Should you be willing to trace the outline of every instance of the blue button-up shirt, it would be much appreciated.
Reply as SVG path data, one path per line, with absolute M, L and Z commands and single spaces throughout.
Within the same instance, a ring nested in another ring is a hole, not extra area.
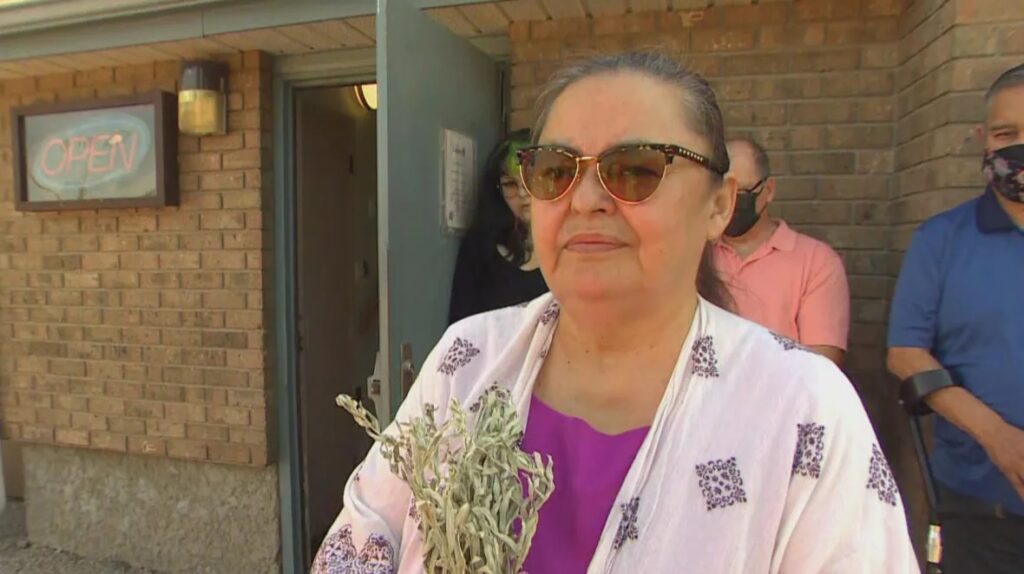
M 905 257 L 892 304 L 888 346 L 926 348 L 964 387 L 1013 426 L 1024 428 L 1024 231 L 1015 224 L 990 190 L 983 195 L 926 221 L 915 233 Z M 1001 503 L 1008 511 L 1024 516 L 1024 502 L 981 447 L 970 436 L 940 417 L 936 424 L 933 469 L 937 479 L 953 490 L 994 503 Z

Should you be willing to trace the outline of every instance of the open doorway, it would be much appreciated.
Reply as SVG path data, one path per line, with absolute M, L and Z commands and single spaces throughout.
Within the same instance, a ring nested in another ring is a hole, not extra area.
M 344 483 L 372 443 L 344 411 L 335 405 L 335 396 L 344 393 L 365 400 L 367 378 L 373 369 L 379 338 L 377 228 L 377 118 L 351 85 L 302 89 L 294 91 L 295 251 L 297 395 L 304 557 L 312 558 L 341 507 Z

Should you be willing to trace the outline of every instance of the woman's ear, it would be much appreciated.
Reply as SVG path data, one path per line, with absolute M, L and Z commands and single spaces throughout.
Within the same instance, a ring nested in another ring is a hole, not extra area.
M 718 187 L 712 193 L 710 200 L 710 209 L 708 230 L 707 241 L 715 241 L 720 237 L 731 220 L 738 190 L 738 183 L 736 179 L 731 173 L 726 173 Z

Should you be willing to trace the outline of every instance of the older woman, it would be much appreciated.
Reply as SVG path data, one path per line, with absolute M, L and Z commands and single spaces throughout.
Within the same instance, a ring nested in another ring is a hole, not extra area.
M 532 574 L 583 572 L 722 573 L 888 573 L 917 571 L 897 488 L 855 392 L 839 370 L 828 361 L 716 306 L 720 291 L 705 258 L 708 243 L 719 236 L 730 220 L 736 185 L 728 170 L 721 114 L 707 82 L 658 55 L 628 54 L 592 59 L 562 71 L 541 98 L 535 145 L 519 151 L 523 183 L 532 196 L 533 237 L 541 268 L 552 292 L 526 306 L 476 316 L 451 327 L 433 352 L 398 417 L 416 416 L 427 402 L 441 409 L 453 398 L 471 405 L 495 382 L 508 388 L 527 424 L 524 449 L 550 454 L 554 461 L 556 492 L 544 507 L 526 568 Z M 422 549 L 409 511 L 410 492 L 389 470 L 376 447 L 345 489 L 345 506 L 314 564 L 314 572 L 422 572 Z

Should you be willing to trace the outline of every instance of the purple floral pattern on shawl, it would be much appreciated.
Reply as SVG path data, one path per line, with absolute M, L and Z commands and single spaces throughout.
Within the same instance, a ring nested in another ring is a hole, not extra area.
M 713 460 L 696 466 L 696 472 L 699 480 L 699 484 L 706 503 L 706 509 L 709 511 L 726 508 L 747 501 L 743 480 L 735 456 L 728 459 Z
M 624 544 L 629 541 L 634 541 L 638 539 L 638 530 L 637 521 L 639 506 L 639 497 L 633 497 L 629 502 L 620 504 L 622 514 L 613 544 L 613 548 L 617 550 L 621 549 Z
M 693 369 L 695 374 L 700 377 L 709 378 L 716 378 L 720 376 L 714 342 L 712 336 L 701 336 L 694 342 L 692 351 L 693 355 Z
M 872 453 L 869 464 L 869 476 L 867 485 L 867 489 L 876 491 L 879 500 L 894 507 L 897 505 L 898 493 L 897 485 L 887 461 L 883 453 L 877 444 L 872 444 Z
M 480 352 L 472 343 L 462 338 L 456 338 L 448 350 L 442 358 L 438 367 L 438 371 L 443 374 L 451 376 L 460 369 L 470 363 Z
M 548 325 L 557 320 L 560 314 L 560 307 L 558 303 L 552 300 L 548 305 L 543 312 L 540 318 L 541 325 Z
M 823 459 L 825 426 L 815 423 L 797 424 L 798 430 L 798 435 L 792 470 L 793 475 L 798 475 L 818 479 L 821 473 L 821 466 Z
M 387 538 L 378 534 L 370 534 L 361 550 L 357 552 L 352 539 L 352 525 L 346 525 L 328 534 L 323 542 L 312 566 L 311 574 L 395 574 L 395 552 Z

